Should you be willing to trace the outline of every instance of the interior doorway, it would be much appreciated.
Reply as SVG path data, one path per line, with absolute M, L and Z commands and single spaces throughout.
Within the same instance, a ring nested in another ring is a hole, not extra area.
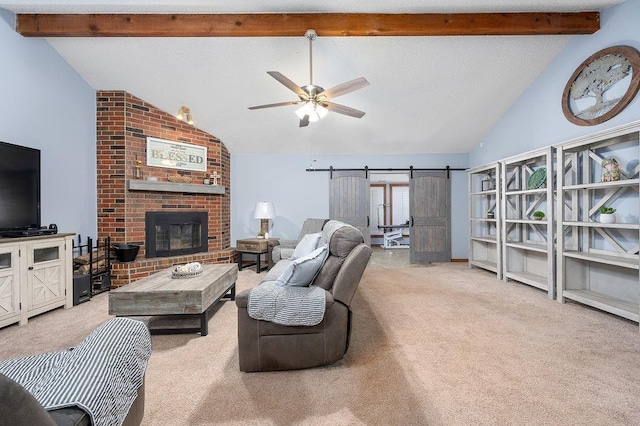
M 370 173 L 370 226 L 371 244 L 387 250 L 409 250 L 410 263 L 420 264 L 451 260 L 450 203 L 450 180 L 446 173 L 437 171 L 415 171 L 411 173 Z
M 372 244 L 387 249 L 397 248 L 402 249 L 409 249 L 410 245 L 409 233 L 410 215 L 409 173 L 376 173 L 372 172 L 370 176 L 370 229 Z

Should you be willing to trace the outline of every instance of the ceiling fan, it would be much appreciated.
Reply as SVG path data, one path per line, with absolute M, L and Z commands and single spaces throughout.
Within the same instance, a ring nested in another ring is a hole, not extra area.
M 312 29 L 306 30 L 305 37 L 309 40 L 310 62 L 310 84 L 303 86 L 299 86 L 279 72 L 275 71 L 266 72 L 289 89 L 298 95 L 299 100 L 248 107 L 251 110 L 292 105 L 300 105 L 301 107 L 295 111 L 300 119 L 300 127 L 305 127 L 311 122 L 317 121 L 325 116 L 329 110 L 330 111 L 357 118 L 363 117 L 366 113 L 350 107 L 330 102 L 330 100 L 337 97 L 359 89 L 368 86 L 369 82 L 365 78 L 361 77 L 335 86 L 326 90 L 320 86 L 313 84 L 313 76 L 312 43 L 317 37 L 317 33 Z

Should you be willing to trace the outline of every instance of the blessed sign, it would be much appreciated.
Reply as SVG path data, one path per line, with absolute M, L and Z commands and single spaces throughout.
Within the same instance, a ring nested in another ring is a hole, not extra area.
M 147 137 L 147 165 L 151 166 L 177 169 L 207 172 L 207 148 L 202 146 L 188 144 L 170 141 L 151 137 Z

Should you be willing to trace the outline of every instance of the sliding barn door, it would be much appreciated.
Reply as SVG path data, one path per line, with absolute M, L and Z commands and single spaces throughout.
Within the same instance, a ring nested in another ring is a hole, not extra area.
M 363 233 L 366 245 L 370 245 L 370 220 L 369 216 L 370 210 L 370 193 L 368 173 L 365 171 L 332 171 L 330 179 L 329 195 L 330 199 L 329 206 L 329 218 L 342 221 L 355 227 Z
M 410 238 L 410 263 L 447 262 L 451 260 L 450 221 L 450 180 L 445 172 L 414 171 L 410 180 L 410 213 L 411 217 Z

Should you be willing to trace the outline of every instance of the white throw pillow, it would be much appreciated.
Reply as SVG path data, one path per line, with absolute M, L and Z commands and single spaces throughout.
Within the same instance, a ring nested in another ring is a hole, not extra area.
M 321 237 L 321 233 L 315 233 L 313 234 L 305 234 L 301 240 L 296 246 L 292 255 L 290 259 L 293 260 L 306 256 L 311 253 L 318 248 L 318 244 Z
M 321 268 L 328 254 L 328 245 L 323 245 L 308 255 L 293 261 L 288 265 L 282 273 L 275 281 L 276 284 L 283 286 L 309 286 Z

